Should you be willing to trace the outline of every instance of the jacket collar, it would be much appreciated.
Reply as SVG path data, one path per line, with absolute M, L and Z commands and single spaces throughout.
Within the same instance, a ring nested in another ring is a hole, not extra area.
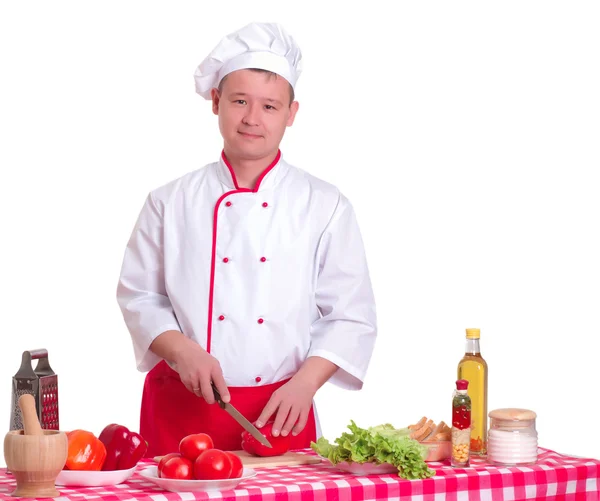
M 217 166 L 218 175 L 222 183 L 228 188 L 233 190 L 257 192 L 271 188 L 284 176 L 287 171 L 287 165 L 282 159 L 281 151 L 279 149 L 274 161 L 263 170 L 255 185 L 254 189 L 248 189 L 239 187 L 237 181 L 234 171 L 223 150 Z

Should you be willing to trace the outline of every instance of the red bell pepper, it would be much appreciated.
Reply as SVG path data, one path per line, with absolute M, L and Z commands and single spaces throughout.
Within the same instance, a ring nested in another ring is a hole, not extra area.
M 66 462 L 64 468 L 70 470 L 98 471 L 102 469 L 106 456 L 106 447 L 94 434 L 88 431 L 77 429 L 67 433 L 68 443 L 68 453 Z
M 271 434 L 273 423 L 271 422 L 259 429 L 259 430 L 267 439 L 272 446 L 272 449 L 262 444 L 252 436 L 249 432 L 245 431 L 242 434 L 242 449 L 253 455 L 266 457 L 269 456 L 276 456 L 284 454 L 290 449 L 290 435 L 285 436 L 279 435 L 275 437 Z
M 116 424 L 110 424 L 104 428 L 98 439 L 106 446 L 107 454 L 102 471 L 126 470 L 134 467 L 144 455 L 147 450 L 147 443 L 139 433 L 133 432 L 124 426 Z

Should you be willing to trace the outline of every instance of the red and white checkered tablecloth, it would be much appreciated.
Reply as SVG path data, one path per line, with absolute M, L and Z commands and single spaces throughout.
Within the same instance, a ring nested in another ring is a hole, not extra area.
M 600 501 L 600 460 L 579 458 L 563 455 L 547 449 L 539 448 L 538 464 L 528 467 L 511 467 L 501 468 L 487 464 L 485 460 L 473 459 L 470 469 L 453 469 L 448 462 L 428 463 L 437 472 L 434 477 L 423 480 L 404 480 L 394 474 L 363 476 L 357 476 L 335 469 L 326 462 L 321 464 L 257 469 L 257 476 L 241 483 L 235 490 L 217 492 L 175 493 L 162 490 L 139 475 L 137 471 L 126 483 L 110 487 L 58 488 L 61 494 L 57 501 L 82 501 L 86 500 L 107 501 L 190 501 L 195 500 L 260 501 L 365 501 L 390 499 L 423 501 L 486 500 L 494 501 L 547 500 L 573 500 Z M 15 486 L 14 479 L 3 468 L 0 472 L 0 500 L 15 500 L 10 495 Z M 155 463 L 143 461 L 138 466 L 138 470 Z

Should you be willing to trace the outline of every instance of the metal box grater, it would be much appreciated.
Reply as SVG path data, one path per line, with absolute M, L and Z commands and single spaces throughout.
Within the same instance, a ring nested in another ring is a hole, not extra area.
M 47 429 L 59 430 L 58 388 L 57 383 L 57 376 L 50 367 L 47 349 L 23 351 L 21 366 L 13 378 L 12 387 L 12 398 L 10 426 L 10 430 L 16 430 L 23 429 L 22 417 L 18 402 L 20 396 L 27 393 L 32 394 L 35 400 L 38 417 L 42 428 Z M 39 360 L 34 370 L 31 362 L 35 359 Z

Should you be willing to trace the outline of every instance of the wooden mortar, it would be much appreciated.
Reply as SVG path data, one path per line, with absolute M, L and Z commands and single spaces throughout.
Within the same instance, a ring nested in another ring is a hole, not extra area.
M 18 402 L 22 413 L 24 426 L 23 430 L 8 431 L 4 440 L 4 456 L 7 467 L 15 477 L 17 486 L 11 495 L 15 497 L 56 497 L 60 495 L 55 486 L 56 479 L 66 462 L 68 451 L 68 441 L 65 433 L 55 430 L 42 430 L 37 415 L 34 397 L 29 394 L 25 394 L 20 397 Z

